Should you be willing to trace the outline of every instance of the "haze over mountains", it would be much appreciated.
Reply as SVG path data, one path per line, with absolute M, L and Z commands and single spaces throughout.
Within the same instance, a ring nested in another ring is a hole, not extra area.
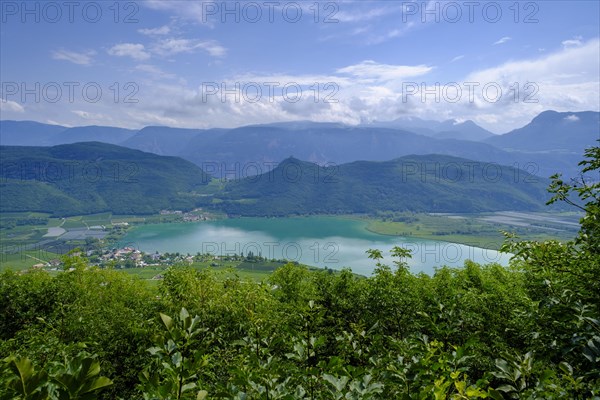
M 357 161 L 386 161 L 408 155 L 439 154 L 518 167 L 540 176 L 547 177 L 558 171 L 573 177 L 577 172 L 577 162 L 581 160 L 585 148 L 594 145 L 600 137 L 600 112 L 563 112 L 547 111 L 540 114 L 525 126 L 502 135 L 495 135 L 472 122 L 451 120 L 440 122 L 409 118 L 352 126 L 333 123 L 294 122 L 247 126 L 231 129 L 187 129 L 152 126 L 137 130 L 98 126 L 70 128 L 27 121 L 0 121 L 0 145 L 44 146 L 89 141 L 110 143 L 161 155 L 179 156 L 194 163 L 216 177 L 238 176 L 247 165 L 256 165 L 246 171 L 266 172 L 278 163 L 291 156 L 301 160 L 322 164 L 339 164 Z
M 451 120 L 441 121 L 425 120 L 414 117 L 404 117 L 392 121 L 382 122 L 374 122 L 370 124 L 366 124 L 363 126 L 373 126 L 405 130 L 424 135 L 434 137 L 441 139 L 453 139 L 479 141 L 495 136 L 493 133 L 479 126 L 470 120 L 463 121 Z
M 584 147 L 594 144 L 594 141 L 600 139 L 600 113 L 596 112 L 561 113 L 553 111 L 545 111 L 533 119 L 530 124 L 502 135 L 487 138 L 485 142 L 507 150 L 526 152 L 543 152 L 566 153 L 579 152 Z

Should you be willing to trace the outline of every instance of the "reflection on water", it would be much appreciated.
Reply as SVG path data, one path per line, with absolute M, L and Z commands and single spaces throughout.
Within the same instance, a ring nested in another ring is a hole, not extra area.
M 504 265 L 508 265 L 509 255 L 490 250 L 448 242 L 389 236 L 375 234 L 365 229 L 365 222 L 349 219 L 329 217 L 308 217 L 306 218 L 279 218 L 275 219 L 255 218 L 245 218 L 183 224 L 165 224 L 140 226 L 130 231 L 120 244 L 132 246 L 146 252 L 210 253 L 215 255 L 246 254 L 250 252 L 271 259 L 285 259 L 312 265 L 334 269 L 349 267 L 356 273 L 370 276 L 374 267 L 374 261 L 368 259 L 365 252 L 369 249 L 380 249 L 387 255 L 392 247 L 399 246 L 412 250 L 413 257 L 408 262 L 412 272 L 433 273 L 435 267 L 444 265 L 453 266 L 462 266 L 467 258 L 480 263 L 495 262 Z M 391 259 L 387 257 L 383 261 L 391 265 Z

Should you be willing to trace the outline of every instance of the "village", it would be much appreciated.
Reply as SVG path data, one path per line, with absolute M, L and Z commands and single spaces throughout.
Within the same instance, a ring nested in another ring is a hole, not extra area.
M 68 253 L 70 257 L 84 257 L 90 266 L 126 270 L 138 269 L 159 270 L 174 266 L 222 267 L 245 264 L 259 266 L 265 264 L 284 264 L 286 260 L 270 260 L 259 255 L 254 255 L 251 251 L 247 254 L 223 254 L 219 255 L 208 253 L 203 254 L 199 253 L 194 255 L 175 253 L 147 253 L 131 246 L 125 246 L 119 248 L 82 250 L 76 249 Z M 32 269 L 43 269 L 49 271 L 60 271 L 66 268 L 62 258 L 56 258 L 46 262 L 41 262 L 32 266 Z M 151 278 L 157 280 L 163 279 L 163 275 L 159 273 Z
M 180 210 L 161 210 L 160 213 L 161 216 L 170 215 L 181 216 L 181 221 L 186 222 L 208 221 L 211 218 L 203 214 L 199 214 L 197 213 L 203 210 L 201 208 L 197 208 L 191 212 L 184 212 Z

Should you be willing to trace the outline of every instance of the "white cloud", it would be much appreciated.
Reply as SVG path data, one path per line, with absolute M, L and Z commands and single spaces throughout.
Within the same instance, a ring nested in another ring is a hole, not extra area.
M 200 50 L 207 52 L 211 57 L 222 57 L 227 53 L 227 49 L 214 40 L 187 39 L 183 38 L 169 38 L 159 40 L 155 42 L 148 48 L 142 44 L 126 43 L 121 43 L 114 46 L 108 50 L 108 54 L 115 56 L 126 57 L 130 57 L 135 60 L 139 61 L 143 61 L 151 58 L 151 54 L 159 55 L 164 57 L 171 56 L 183 53 L 193 53 Z
M 532 59 L 508 62 L 494 68 L 474 72 L 466 78 L 479 82 L 532 82 L 561 84 L 590 81 L 598 82 L 598 73 L 600 49 L 600 43 L 599 39 L 594 39 L 577 48 L 567 48 Z
M 107 123 L 105 122 L 111 119 L 106 117 L 106 115 L 99 113 L 93 113 L 85 111 L 79 110 L 73 110 L 72 113 L 83 119 L 90 121 L 93 121 Z
M 366 21 L 383 17 L 402 11 L 402 7 L 387 7 L 369 8 L 368 10 L 360 9 L 353 6 L 361 3 L 338 2 L 338 8 L 341 4 L 341 11 L 334 12 L 332 18 L 338 19 L 341 22 L 347 22 L 349 23 Z M 344 7 L 348 7 L 345 10 Z
M 177 77 L 173 74 L 168 73 L 157 67 L 153 65 L 147 64 L 140 64 L 135 67 L 135 70 L 139 71 L 144 72 L 153 76 L 154 77 L 158 78 L 173 79 Z
M 318 81 L 319 83 L 334 82 L 348 84 L 352 82 L 352 80 L 345 77 L 341 77 L 335 74 L 309 75 L 269 74 L 256 74 L 246 73 L 248 74 L 238 75 L 226 80 L 228 83 L 241 82 L 239 83 L 258 82 L 277 82 L 281 87 L 287 83 L 295 83 L 301 85 L 311 85 Z
M 511 37 L 505 36 L 493 43 L 493 45 L 497 45 L 505 43 L 512 39 Z
M 455 57 L 450 61 L 452 63 L 460 60 L 464 58 L 464 55 L 459 55 Z
M 402 86 L 412 79 L 421 84 L 434 67 L 426 65 L 407 66 L 383 64 L 368 60 L 360 63 L 340 68 L 331 74 L 317 75 L 249 75 L 233 77 L 227 82 L 227 89 L 234 87 L 234 82 L 278 82 L 282 86 L 289 81 L 302 85 L 307 95 L 314 82 L 334 82 L 340 87 L 334 98 L 340 102 L 331 104 L 315 103 L 311 95 L 297 103 L 290 103 L 278 98 L 273 102 L 260 102 L 253 104 L 232 101 L 232 95 L 224 104 L 219 96 L 202 103 L 199 92 L 189 94 L 184 98 L 180 95 L 177 110 L 171 109 L 164 115 L 177 115 L 180 124 L 188 120 L 192 127 L 193 116 L 200 106 L 207 117 L 204 122 L 211 126 L 220 125 L 235 126 L 252 123 L 299 119 L 348 123 L 352 124 L 370 120 L 390 120 L 404 114 L 429 119 L 454 119 L 460 121 L 470 119 L 495 132 L 501 133 L 526 124 L 536 115 L 545 110 L 569 111 L 600 110 L 598 95 L 600 84 L 598 80 L 599 60 L 599 40 L 594 40 L 575 48 L 559 50 L 527 59 L 507 62 L 492 68 L 475 71 L 460 79 L 459 83 L 476 82 L 475 98 L 471 101 L 465 88 L 459 101 L 451 102 L 443 97 L 438 102 L 433 95 L 424 99 L 419 95 L 403 97 Z M 498 102 L 487 101 L 482 95 L 482 87 L 488 83 L 500 85 L 502 96 Z M 429 90 L 433 89 L 435 82 L 424 82 Z M 515 83 L 519 89 L 518 95 L 514 93 Z M 526 96 L 533 102 L 526 102 Z M 527 87 L 528 83 L 535 85 Z
M 78 52 L 61 49 L 52 52 L 53 59 L 60 60 L 64 60 L 80 65 L 89 65 L 93 62 L 92 56 L 97 53 L 94 51 Z
M 370 26 L 364 26 L 362 27 L 358 27 L 352 30 L 350 34 L 353 36 L 360 35 L 369 32 L 371 28 Z
M 335 2 L 335 6 L 322 3 L 317 10 L 314 3 L 301 1 L 293 3 L 294 8 L 300 8 L 304 19 L 312 19 L 316 14 L 321 21 L 326 20 L 330 23 L 356 23 L 390 17 L 402 12 L 403 7 L 395 5 L 391 2 L 384 6 L 375 8 L 371 5 L 366 5 L 352 0 Z M 214 27 L 215 22 L 220 22 L 223 17 L 229 21 L 234 21 L 235 15 L 225 13 L 225 3 L 220 2 L 194 1 L 152 0 L 147 0 L 141 3 L 146 7 L 156 10 L 168 12 L 182 19 L 190 20 L 208 27 Z M 261 8 L 263 20 L 269 20 L 269 13 L 275 10 L 275 17 L 283 21 L 282 9 L 286 6 L 286 2 L 260 2 L 252 2 Z M 236 4 L 238 11 L 238 18 L 244 19 L 243 2 Z M 234 8 L 233 3 L 228 6 L 230 10 Z M 395 18 L 402 20 L 396 15 Z
M 47 119 L 45 122 L 48 124 L 52 125 L 56 125 L 63 126 L 69 128 L 73 127 L 72 125 L 61 123 L 51 119 Z
M 204 50 L 212 56 L 215 57 L 221 57 L 225 55 L 228 50 L 222 46 L 217 42 L 213 40 L 185 39 L 177 39 L 171 38 L 169 39 L 165 39 L 158 42 L 152 47 L 152 51 L 160 55 L 165 56 L 173 55 L 181 53 L 192 53 L 199 49 Z
M 342 68 L 335 71 L 341 74 L 345 74 L 350 75 L 359 79 L 364 79 L 379 82 L 383 81 L 396 80 L 412 77 L 420 76 L 430 72 L 433 68 L 429 66 L 423 65 L 410 66 L 381 64 L 371 60 L 366 60 L 360 63 Z
M 207 14 L 215 6 L 219 7 L 223 3 L 198 1 L 183 1 L 161 0 L 148 0 L 141 2 L 142 5 L 155 10 L 170 12 L 177 16 L 187 20 L 192 20 L 198 23 L 210 26 L 212 25 Z
M 142 61 L 150 58 L 150 54 L 146 50 L 144 44 L 122 43 L 114 46 L 108 50 L 108 54 L 110 55 L 122 57 L 130 57 L 135 60 Z
M 73 110 L 72 113 L 82 118 L 89 118 L 90 114 L 87 112 L 79 110 Z
M 208 52 L 211 56 L 216 57 L 221 57 L 225 55 L 227 51 L 227 49 L 216 42 L 214 41 L 207 41 L 202 43 L 199 47 L 203 49 Z
M 278 90 L 273 101 L 269 101 L 268 91 L 264 88 L 262 99 L 252 103 L 243 97 L 237 102 L 231 94 L 224 103 L 219 94 L 203 99 L 201 87 L 191 87 L 184 81 L 155 79 L 171 75 L 154 65 L 147 63 L 137 63 L 135 71 L 152 75 L 153 83 L 138 94 L 139 102 L 126 107 L 106 101 L 96 104 L 91 112 L 78 110 L 63 121 L 76 125 L 81 124 L 81 117 L 88 123 L 134 127 L 156 124 L 180 127 L 231 127 L 256 123 L 298 120 L 328 121 L 354 124 L 370 120 L 391 120 L 403 115 L 440 120 L 446 119 L 471 120 L 494 132 L 501 133 L 526 124 L 537 114 L 548 109 L 563 111 L 599 110 L 600 40 L 594 39 L 575 47 L 554 49 L 541 54 L 534 52 L 526 59 L 509 61 L 487 69 L 477 70 L 456 79 L 459 83 L 478 82 L 474 100 L 470 101 L 466 89 L 458 102 L 450 102 L 443 98 L 436 102 L 433 96 L 424 99 L 417 95 L 402 98 L 403 84 L 412 80 L 426 83 L 429 90 L 441 78 L 432 65 L 394 65 L 368 60 L 320 74 L 250 73 L 223 77 L 228 91 L 235 87 L 235 82 L 279 82 L 279 89 L 288 82 L 302 85 L 303 95 L 298 103 L 285 102 Z M 163 49 L 165 55 L 201 51 L 195 41 L 172 42 Z M 492 103 L 482 98 L 482 85 L 493 83 L 500 85 L 503 95 L 500 101 Z M 339 86 L 333 98 L 338 103 L 325 103 L 324 98 L 333 91 L 323 88 L 329 81 Z M 533 93 L 525 87 L 528 82 L 538 86 L 533 98 L 536 102 L 525 102 L 525 96 Z M 315 102 L 312 88 L 315 82 L 319 82 L 320 98 Z M 520 90 L 515 100 L 515 82 Z M 49 114 L 44 118 L 54 118 Z
M 372 25 L 370 25 L 353 28 L 347 31 L 338 32 L 333 34 L 321 36 L 318 41 L 336 41 L 342 38 L 347 38 L 352 37 L 352 40 L 356 42 L 356 40 L 363 45 L 375 45 L 380 44 L 389 40 L 403 36 L 408 33 L 411 29 L 415 27 L 415 22 L 408 22 L 400 28 L 389 29 L 384 32 L 377 32 L 377 29 Z
M 441 103 L 442 107 L 431 102 L 421 105 L 425 109 L 433 110 L 440 108 L 453 111 L 453 114 L 475 121 L 498 131 L 505 131 L 516 126 L 522 126 L 540 112 L 550 109 L 563 112 L 570 111 L 600 110 L 600 100 L 598 96 L 600 89 L 600 80 L 598 74 L 600 67 L 600 41 L 594 38 L 578 47 L 562 48 L 553 52 L 548 52 L 529 59 L 507 62 L 492 68 L 472 72 L 464 78 L 462 82 L 475 82 L 480 85 L 474 89 L 475 97 L 473 101 L 466 101 L 467 94 L 462 95 L 461 101 L 455 104 Z M 499 101 L 494 103 L 484 98 L 482 89 L 487 83 L 501 87 L 502 95 Z
M 583 38 L 580 36 L 576 36 L 571 39 L 566 40 L 562 41 L 562 44 L 564 48 L 578 47 L 582 45 L 583 42 L 582 41 Z
M 145 96 L 139 102 L 126 110 L 118 109 L 118 114 L 127 113 L 126 120 L 130 123 L 143 125 L 156 124 L 184 127 L 231 127 L 256 123 L 298 120 L 328 121 L 355 124 L 371 115 L 383 116 L 392 115 L 398 107 L 399 89 L 403 78 L 421 75 L 429 71 L 432 67 L 422 66 L 404 66 L 380 64 L 370 60 L 359 64 L 345 67 L 330 74 L 314 75 L 268 74 L 256 74 L 248 73 L 227 78 L 223 83 L 228 91 L 224 102 L 220 93 L 203 98 L 202 87 L 190 88 L 183 83 L 163 84 L 157 83 L 149 90 L 144 91 Z M 275 93 L 272 97 L 267 87 L 262 87 L 262 95 L 258 101 L 249 101 L 247 97 L 253 98 L 254 94 L 244 93 L 244 85 L 249 82 L 256 83 L 277 82 Z M 281 93 L 281 88 L 287 84 L 300 85 L 302 89 L 301 101 L 295 102 L 287 101 Z M 154 67 L 143 64 L 136 68 L 149 73 L 156 72 Z M 236 88 L 237 83 L 241 94 L 237 97 L 230 92 Z M 315 101 L 315 87 L 318 87 L 318 101 Z M 204 116 L 200 122 L 196 116 L 200 113 Z
M 415 22 L 411 21 L 403 24 L 401 28 L 396 28 L 380 34 L 374 34 L 367 37 L 365 43 L 369 45 L 374 45 L 382 43 L 395 38 L 400 37 L 406 34 L 410 31 L 417 26 Z
M 423 20 L 419 12 L 415 13 L 414 5 L 409 2 L 378 1 L 368 1 L 343 0 L 335 2 L 337 9 L 323 6 L 319 15 L 320 19 L 331 18 L 340 22 L 334 26 L 341 28 L 332 34 L 322 36 L 320 41 L 334 40 L 362 35 L 357 39 L 361 45 L 377 45 L 406 35 L 413 30 L 425 27 L 435 22 L 435 17 Z M 309 2 L 305 2 L 306 16 L 314 16 L 314 5 Z M 429 11 L 435 2 L 430 0 L 425 7 Z M 356 27 L 357 24 L 368 24 L 368 27 Z M 425 3 L 418 3 L 421 7 Z
M 0 110 L 4 112 L 10 112 L 23 113 L 25 110 L 23 106 L 13 101 L 9 100 L 1 99 L 0 97 Z
M 571 115 L 570 115 L 564 118 L 564 119 L 568 121 L 575 122 L 580 120 L 578 116 L 573 114 Z
M 139 34 L 140 33 L 148 36 L 163 35 L 169 34 L 171 30 L 169 26 L 165 25 L 158 28 L 148 28 L 138 29 Z

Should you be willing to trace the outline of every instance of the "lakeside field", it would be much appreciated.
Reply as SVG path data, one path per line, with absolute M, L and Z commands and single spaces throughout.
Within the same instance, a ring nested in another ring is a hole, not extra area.
M 403 213 L 385 218 L 364 218 L 368 223 L 367 229 L 372 232 L 385 235 L 414 237 L 469 245 L 489 249 L 498 250 L 504 241 L 502 231 L 517 234 L 521 239 L 538 241 L 551 240 L 567 241 L 573 239 L 579 228 L 580 213 L 542 213 L 510 212 L 497 212 L 493 213 L 469 214 L 445 214 Z

